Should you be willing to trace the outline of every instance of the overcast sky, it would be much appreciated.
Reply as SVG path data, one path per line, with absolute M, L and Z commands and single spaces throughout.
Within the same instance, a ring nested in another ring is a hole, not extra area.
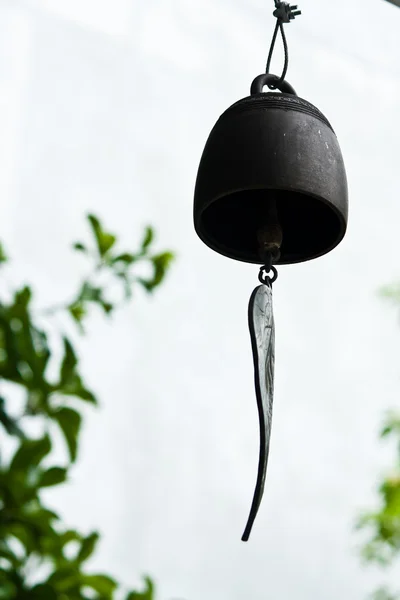
M 361 569 L 352 527 L 361 509 L 373 507 L 376 478 L 390 465 L 391 454 L 377 442 L 377 432 L 386 408 L 397 405 L 400 392 L 400 330 L 396 312 L 377 298 L 376 289 L 400 276 L 399 136 L 400 132 L 400 10 L 382 0 L 301 0 L 302 16 L 286 27 L 290 53 L 288 80 L 300 95 L 319 107 L 331 122 L 339 138 L 348 174 L 350 208 L 348 236 L 331 254 L 306 264 L 282 267 L 274 291 L 276 334 L 276 389 L 269 468 L 264 499 L 249 543 L 239 541 L 251 502 L 258 460 L 258 426 L 247 319 L 247 301 L 257 282 L 257 267 L 229 260 L 212 252 L 197 239 L 192 226 L 192 197 L 198 163 L 209 132 L 222 110 L 248 93 L 251 80 L 263 71 L 274 25 L 273 0 L 0 0 L 0 237 L 16 263 L 7 286 L 34 281 L 37 306 L 47 306 L 68 297 L 84 271 L 83 259 L 70 252 L 70 243 L 87 235 L 84 214 L 92 210 L 120 235 L 123 246 L 133 248 L 148 221 L 157 228 L 160 249 L 171 247 L 178 257 L 168 281 L 152 299 L 140 293 L 132 305 L 107 324 L 96 314 L 90 322 L 90 336 L 81 346 L 86 379 L 101 397 L 101 411 L 87 413 L 81 457 L 69 484 L 48 496 L 72 527 L 99 528 L 105 534 L 92 568 L 107 570 L 128 585 L 138 583 L 141 573 L 150 573 L 159 583 L 159 600 L 293 600 L 362 600 L 383 578 L 378 571 Z M 279 74 L 282 55 L 280 49 L 272 67 Z

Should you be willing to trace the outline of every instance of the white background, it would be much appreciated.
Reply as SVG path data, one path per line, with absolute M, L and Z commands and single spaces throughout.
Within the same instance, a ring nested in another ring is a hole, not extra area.
M 70 242 L 88 235 L 83 214 L 92 210 L 120 235 L 123 249 L 135 247 L 145 223 L 156 225 L 160 249 L 173 248 L 178 257 L 166 284 L 150 299 L 142 293 L 109 324 L 95 314 L 89 324 L 90 337 L 81 346 L 85 377 L 101 398 L 101 411 L 87 411 L 81 458 L 69 484 L 47 496 L 73 527 L 101 529 L 104 537 L 92 566 L 113 574 L 127 585 L 139 583 L 141 573 L 153 574 L 159 585 L 159 599 L 214 600 L 338 600 L 362 600 L 382 579 L 375 569 L 363 570 L 356 553 L 360 538 L 351 532 L 358 513 L 374 505 L 374 485 L 393 456 L 375 440 L 385 409 L 396 405 L 400 391 L 398 315 L 376 297 L 378 286 L 396 279 L 400 268 L 399 140 L 400 128 L 400 10 L 382 0 L 301 0 L 302 16 L 286 27 L 290 52 L 289 83 L 327 115 L 338 135 L 349 179 L 350 215 L 347 237 L 333 253 L 310 263 L 281 268 L 274 292 L 276 331 L 276 383 L 272 441 L 265 497 L 249 544 L 240 541 L 252 497 L 258 458 L 258 428 L 246 311 L 249 296 L 257 281 L 257 267 L 230 261 L 212 252 L 196 238 L 192 224 L 192 198 L 197 167 L 205 140 L 219 113 L 247 93 L 252 79 L 263 70 L 274 25 L 272 0 L 0 0 L 0 236 L 14 261 L 10 285 L 33 281 L 38 308 L 60 302 L 70 295 L 85 269 L 82 258 L 70 252 Z M 279 50 L 272 70 L 280 74 L 282 56 Z

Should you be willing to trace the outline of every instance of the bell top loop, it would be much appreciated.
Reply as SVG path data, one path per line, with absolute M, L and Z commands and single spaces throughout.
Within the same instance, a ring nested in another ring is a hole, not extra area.
M 251 95 L 259 94 L 263 92 L 263 87 L 267 85 L 272 85 L 281 92 L 297 96 L 297 95 L 294 89 L 288 82 L 284 80 L 283 81 L 277 76 L 269 73 L 265 73 L 256 77 L 252 82 L 250 91 Z

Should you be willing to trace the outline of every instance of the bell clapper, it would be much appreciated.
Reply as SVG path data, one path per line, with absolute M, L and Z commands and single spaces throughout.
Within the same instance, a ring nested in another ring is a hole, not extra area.
M 257 238 L 259 249 L 259 255 L 264 264 L 260 269 L 259 279 L 261 283 L 271 283 L 275 281 L 277 277 L 277 270 L 272 265 L 278 261 L 280 257 L 280 249 L 282 244 L 283 236 L 282 229 L 279 222 L 276 202 L 275 198 L 269 199 L 266 205 L 265 220 L 266 224 L 257 231 Z M 269 274 L 272 269 L 273 273 L 272 279 Z

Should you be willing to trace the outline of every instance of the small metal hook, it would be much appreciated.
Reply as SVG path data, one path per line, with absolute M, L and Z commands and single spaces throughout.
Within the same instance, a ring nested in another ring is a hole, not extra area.
M 261 283 L 265 285 L 270 285 L 270 286 L 277 280 L 278 274 L 277 269 L 272 265 L 263 265 L 260 269 L 258 278 L 260 282 Z M 272 277 L 268 274 L 271 270 L 273 274 Z

